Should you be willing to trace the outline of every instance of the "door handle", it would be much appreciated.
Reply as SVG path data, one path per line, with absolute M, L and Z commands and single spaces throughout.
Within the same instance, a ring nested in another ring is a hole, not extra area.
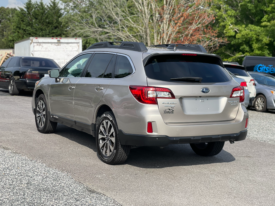
M 75 89 L 75 86 L 69 86 L 68 89 L 69 91 L 73 91 L 71 90 Z
M 97 91 L 101 91 L 105 88 L 98 86 L 94 89 Z

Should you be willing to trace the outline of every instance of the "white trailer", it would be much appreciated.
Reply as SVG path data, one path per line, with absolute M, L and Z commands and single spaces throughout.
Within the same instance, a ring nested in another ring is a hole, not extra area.
M 52 59 L 61 67 L 62 67 L 72 58 L 79 53 L 82 52 L 82 39 L 80 38 L 71 38 L 51 37 L 32 37 L 25 39 L 15 43 L 14 48 L 14 55 L 17 56 L 23 56 L 42 57 Z

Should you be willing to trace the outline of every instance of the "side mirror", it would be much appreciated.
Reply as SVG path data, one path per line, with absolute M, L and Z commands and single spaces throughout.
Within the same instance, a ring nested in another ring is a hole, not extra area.
M 59 71 L 57 70 L 49 70 L 49 77 L 52 78 L 58 78 L 59 76 Z

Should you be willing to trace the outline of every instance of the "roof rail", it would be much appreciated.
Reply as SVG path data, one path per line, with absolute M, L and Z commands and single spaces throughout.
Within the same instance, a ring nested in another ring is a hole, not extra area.
M 111 48 L 122 49 L 134 51 L 143 52 L 147 51 L 147 49 L 145 45 L 141 42 L 128 42 L 124 41 L 122 42 L 102 42 L 96 43 L 89 47 L 87 50 L 101 48 Z M 120 45 L 116 45 L 113 43 L 120 43 Z
M 207 52 L 203 46 L 202 45 L 194 44 L 161 44 L 159 45 L 154 45 L 151 47 L 158 47 L 170 49 L 175 50 L 179 49 L 182 50 L 196 51 L 199 52 L 207 53 Z

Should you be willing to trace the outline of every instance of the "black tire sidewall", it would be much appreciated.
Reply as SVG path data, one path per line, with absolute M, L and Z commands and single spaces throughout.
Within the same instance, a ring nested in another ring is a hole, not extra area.
M 47 104 L 45 98 L 46 97 L 42 94 L 36 99 L 35 104 L 35 120 L 36 126 L 38 131 L 44 133 L 46 131 L 47 125 L 49 121 L 49 118 Z M 45 104 L 46 118 L 44 126 L 41 129 L 39 126 L 37 122 L 36 114 L 37 110 L 37 107 L 38 103 L 41 99 L 44 103 Z
M 118 135 L 118 129 L 116 121 L 112 113 L 110 112 L 105 112 L 102 116 L 98 118 L 96 126 L 96 140 L 97 154 L 99 158 L 99 159 L 108 164 L 112 163 L 112 162 L 115 158 L 116 157 L 119 144 Z M 113 152 L 111 156 L 107 157 L 104 155 L 102 153 L 99 147 L 98 135 L 99 133 L 99 128 L 101 124 L 104 120 L 109 120 L 111 123 L 115 131 L 115 147 Z

